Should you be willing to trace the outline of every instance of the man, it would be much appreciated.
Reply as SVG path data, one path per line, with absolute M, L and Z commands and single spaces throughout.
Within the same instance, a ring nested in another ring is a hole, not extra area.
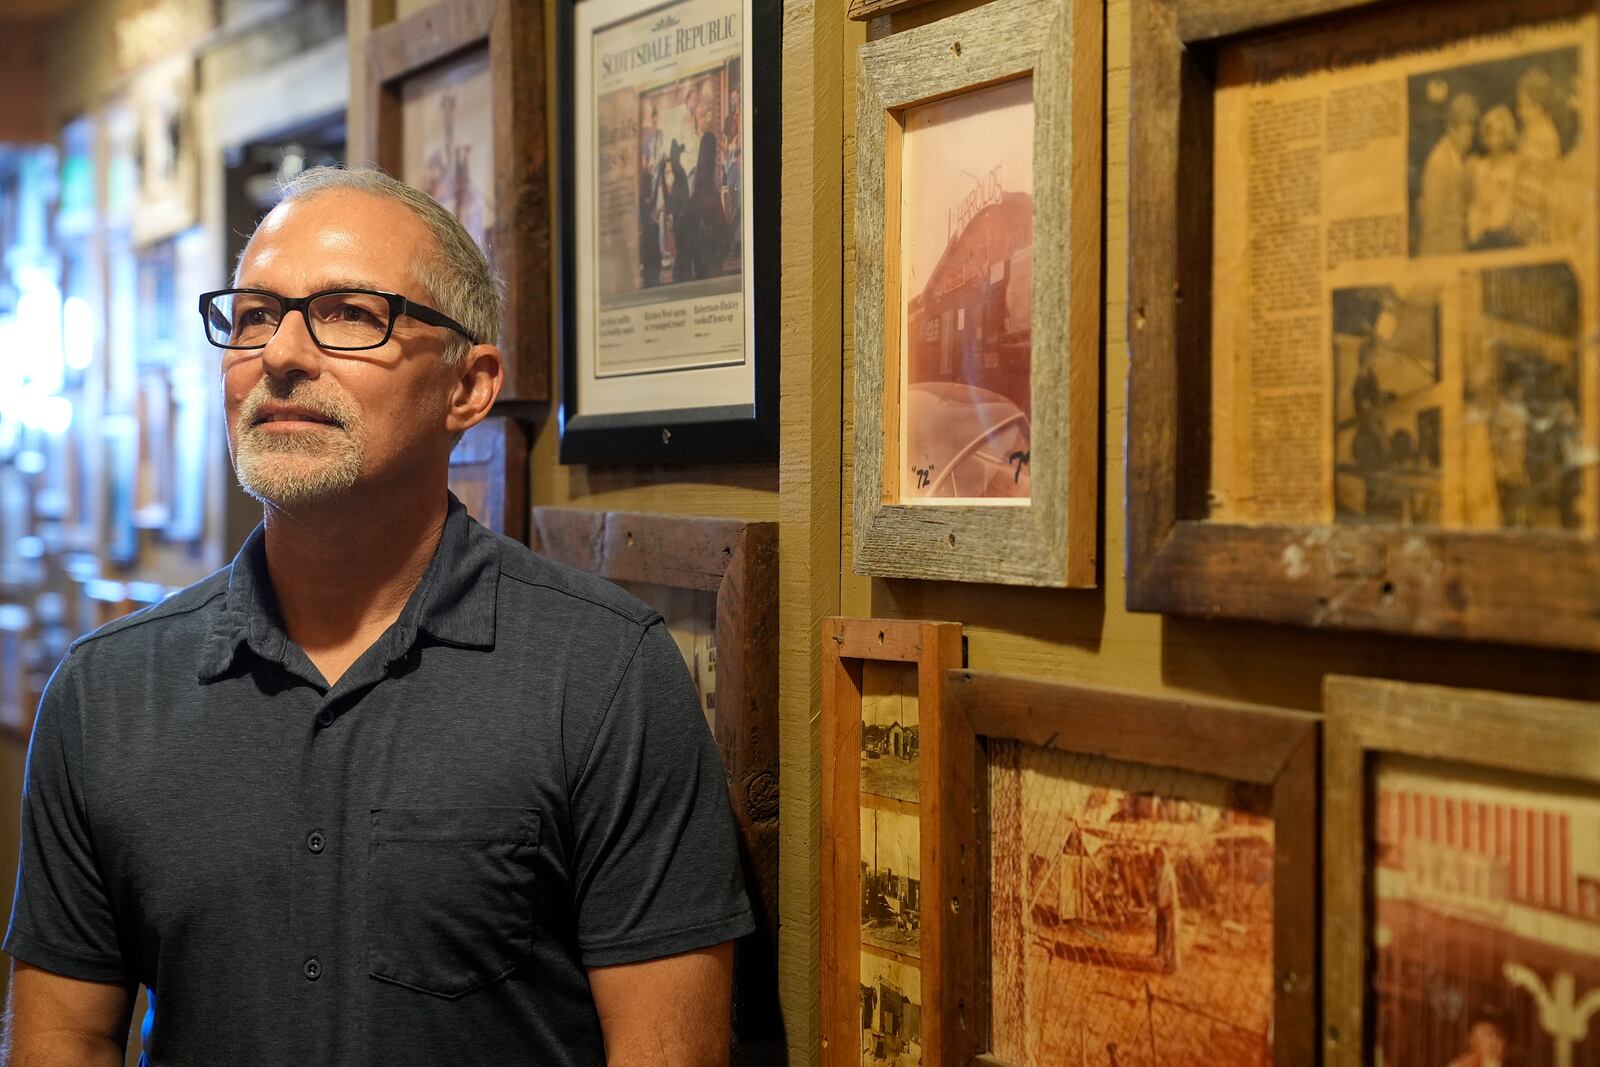
M 1474 142 L 1480 107 L 1475 97 L 1464 92 L 1450 100 L 1444 133 L 1429 154 L 1423 170 L 1417 208 L 1420 223 L 1418 255 L 1439 255 L 1466 252 L 1466 222 L 1468 199 L 1466 184 L 1466 157 Z
M 1180 963 L 1179 928 L 1179 902 L 1176 869 L 1162 846 L 1155 849 L 1153 860 L 1156 872 L 1155 902 L 1156 906 L 1156 955 L 1166 973 L 1176 973 Z
M 25 782 L 19 886 L 6 948 L 16 959 L 8 1025 L 13 1066 L 120 1064 L 133 990 L 142 982 L 153 993 L 144 1051 L 149 1064 L 370 1064 L 709 1065 L 727 1062 L 731 942 L 754 926 L 740 880 L 725 778 L 684 666 L 658 615 L 610 585 L 553 564 L 473 523 L 445 488 L 453 440 L 487 415 L 502 385 L 502 354 L 491 344 L 501 305 L 488 265 L 462 228 L 433 201 L 375 172 L 319 169 L 300 177 L 252 236 L 236 275 L 242 290 L 201 298 L 207 333 L 220 352 L 231 453 L 240 482 L 263 502 L 265 519 L 228 570 L 75 643 L 42 699 Z
M 1505 1067 L 1507 1046 L 1506 1036 L 1497 1019 L 1491 1015 L 1481 1014 L 1474 1018 L 1469 1028 L 1466 1051 L 1449 1063 L 1448 1067 Z

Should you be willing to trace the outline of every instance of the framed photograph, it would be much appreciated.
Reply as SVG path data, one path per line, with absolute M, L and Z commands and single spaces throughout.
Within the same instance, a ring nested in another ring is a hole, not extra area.
M 1099 0 L 995 0 L 971 11 L 871 42 L 860 50 L 857 125 L 854 569 L 862 574 L 1051 586 L 1096 585 L 1101 227 L 1100 181 L 1103 8 Z
M 536 506 L 532 511 L 531 548 L 548 558 L 613 581 L 660 611 L 686 662 L 729 776 L 730 801 L 740 833 L 745 878 L 757 913 L 758 931 L 738 945 L 735 962 L 737 1062 L 755 1063 L 782 1047 L 781 1024 L 777 1014 L 778 818 L 779 806 L 777 701 L 778 533 L 776 523 Z
M 1331 1067 L 1373 1063 L 1537 1064 L 1589 1067 L 1600 1062 L 1600 755 L 1596 704 L 1332 675 L 1325 680 L 1326 732 L 1324 846 L 1324 1063 Z
M 561 199 L 561 462 L 566 463 L 632 463 L 776 458 L 778 441 L 780 105 L 782 4 L 772 0 L 556 0 L 560 31 Z
M 549 185 L 543 2 L 534 0 L 440 0 L 413 14 L 373 30 L 366 42 L 368 121 L 359 155 L 432 196 L 453 213 L 489 256 L 506 284 L 505 314 L 500 340 L 508 362 L 502 401 L 543 401 L 549 399 L 550 289 Z
M 1600 328 L 1600 208 L 1594 196 L 1600 116 L 1586 102 L 1600 84 L 1600 11 L 1576 0 L 1426 0 L 1209 3 L 1202 0 L 1135 0 L 1131 195 L 1128 606 L 1132 609 L 1578 648 L 1600 648 L 1600 356 L 1586 340 Z
M 1312 715 L 1250 706 L 1093 689 L 976 672 L 951 671 L 945 688 L 938 769 L 946 812 L 937 829 L 946 925 L 936 960 L 947 1016 L 963 1022 L 943 1030 L 941 1066 L 1225 1063 L 1239 1067 L 1298 1067 L 1316 1062 L 1316 906 L 1318 719 Z
M 135 176 L 135 207 L 132 213 L 132 240 L 139 247 L 171 236 L 196 224 L 199 217 L 199 168 L 194 111 L 196 88 L 194 60 L 186 54 L 149 66 L 133 80 L 130 92 L 134 129 L 132 144 Z
M 956 1020 L 936 966 L 946 917 L 940 902 L 946 900 L 937 828 L 950 812 L 948 791 L 938 777 L 942 761 L 937 724 L 947 670 L 961 666 L 965 654 L 961 627 L 958 623 L 829 617 L 822 623 L 822 1014 L 824 1067 L 870 1067 L 881 1063 L 905 1067 L 938 1067 L 941 1035 Z
M 511 416 L 489 416 L 465 433 L 451 454 L 448 480 L 449 488 L 463 503 L 471 516 L 493 531 L 520 541 L 527 540 L 529 435 L 523 425 Z

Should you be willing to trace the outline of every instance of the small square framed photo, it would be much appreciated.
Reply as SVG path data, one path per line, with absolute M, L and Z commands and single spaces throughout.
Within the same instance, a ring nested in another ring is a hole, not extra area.
M 857 149 L 854 568 L 870 575 L 1062 586 L 1096 584 L 1101 226 L 1100 181 L 1103 8 L 1098 0 L 996 0 L 970 11 L 870 42 L 861 49 L 858 78 Z
M 951 671 L 945 688 L 938 767 L 944 806 L 938 832 L 943 934 L 935 962 L 946 1019 L 937 1061 L 940 1067 L 1016 1067 L 1085 1063 L 1202 1063 L 1296 1067 L 1316 1062 L 1316 908 L 1318 719 L 1303 713 L 1079 687 L 977 672 Z
M 1578 1067 L 1600 1061 L 1600 719 L 1596 704 L 1333 675 L 1325 680 L 1326 734 L 1324 842 L 1324 1063 L 1331 1067 L 1376 1063 L 1561 1064 Z
M 1130 610 L 1600 650 L 1600 353 L 1600 211 L 1596 202 L 1600 10 L 1577 0 L 1243 0 L 1133 0 L 1127 566 Z
M 544 9 L 541 0 L 441 0 L 407 17 L 375 29 L 366 41 L 368 137 L 359 154 L 407 183 L 426 192 L 453 213 L 494 263 L 507 288 L 500 340 L 508 362 L 502 401 L 548 400 L 551 288 L 548 281 L 550 248 Z
M 561 462 L 590 464 L 767 459 L 776 457 L 778 437 L 782 4 L 775 0 L 556 0 L 559 31 L 560 132 Z
M 514 418 L 504 415 L 492 415 L 465 432 L 450 456 L 448 480 L 449 488 L 463 503 L 470 515 L 492 531 L 521 541 L 526 539 L 528 526 L 528 471 L 529 439 L 526 429 Z

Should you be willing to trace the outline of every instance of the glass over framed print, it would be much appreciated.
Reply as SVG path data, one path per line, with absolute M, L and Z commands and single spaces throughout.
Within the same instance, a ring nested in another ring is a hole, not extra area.
M 561 186 L 562 463 L 586 463 L 767 458 L 776 455 L 780 32 L 781 4 L 774 0 L 560 0 L 563 139 Z

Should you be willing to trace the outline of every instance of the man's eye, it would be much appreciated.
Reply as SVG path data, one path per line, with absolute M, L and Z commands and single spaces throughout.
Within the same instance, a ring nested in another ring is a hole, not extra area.
M 333 319 L 340 322 L 356 324 L 371 324 L 377 322 L 377 318 L 370 310 L 351 303 L 342 303 L 335 309 Z
M 241 327 L 265 325 L 271 324 L 274 318 L 270 310 L 266 308 L 254 308 L 241 311 L 238 316 L 238 323 Z

